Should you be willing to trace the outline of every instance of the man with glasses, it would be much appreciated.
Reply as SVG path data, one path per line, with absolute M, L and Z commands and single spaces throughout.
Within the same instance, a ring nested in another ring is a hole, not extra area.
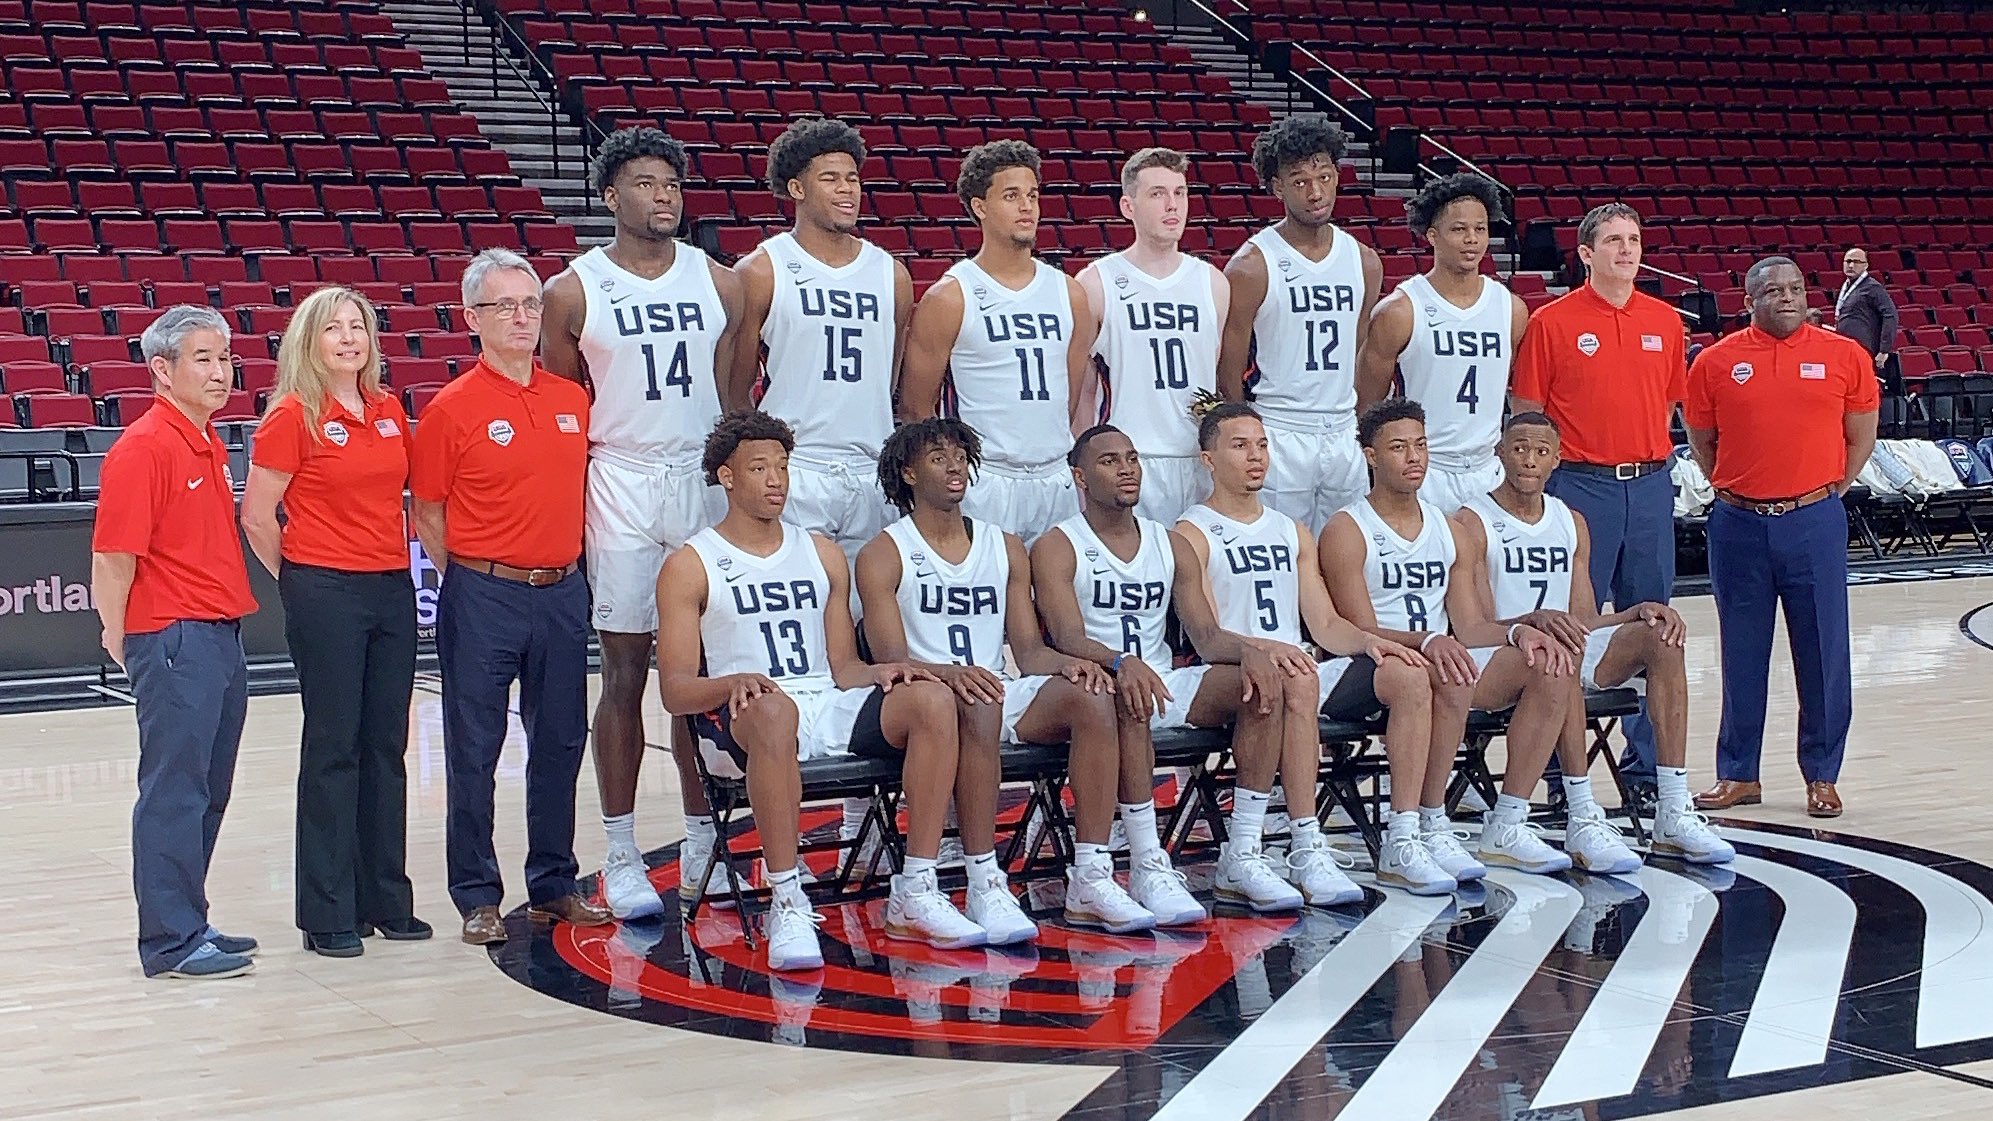
M 511 688 L 516 680 L 526 743 L 527 875 L 531 918 L 594 925 L 610 922 L 610 912 L 579 894 L 573 845 L 575 785 L 586 742 L 588 588 L 579 572 L 591 402 L 582 386 L 544 371 L 534 360 L 542 316 L 540 280 L 523 257 L 494 248 L 473 257 L 462 279 L 467 321 L 482 341 L 480 360 L 443 389 L 417 417 L 410 476 L 414 525 L 426 552 L 444 576 L 438 603 L 437 643 L 443 687 L 444 743 L 448 791 L 447 856 L 450 895 L 464 918 L 463 941 L 479 946 L 507 939 L 501 912 L 503 885 L 493 845 L 495 771 L 508 732 Z
M 620 129 L 602 143 L 592 167 L 593 182 L 617 224 L 613 241 L 576 259 L 546 286 L 540 351 L 547 370 L 592 388 L 585 521 L 587 573 L 602 656 L 602 693 L 595 711 L 595 759 L 607 845 L 604 869 L 605 901 L 619 919 L 644 918 L 664 911 L 635 838 L 635 796 L 646 741 L 642 711 L 657 623 L 657 579 L 666 557 L 724 513 L 724 499 L 699 469 L 704 440 L 722 411 L 717 371 L 730 370 L 741 313 L 741 280 L 694 246 L 673 240 L 681 220 L 687 157 L 682 144 L 652 126 Z M 700 792 L 687 722 L 672 719 L 670 735 L 689 822 L 711 821 Z M 712 854 L 710 824 L 687 841 L 686 867 L 703 866 Z

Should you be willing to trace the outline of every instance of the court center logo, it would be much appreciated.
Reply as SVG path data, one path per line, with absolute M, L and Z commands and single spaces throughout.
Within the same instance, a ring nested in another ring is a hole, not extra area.
M 1063 927 L 1063 881 L 1054 873 L 1026 881 L 1022 901 L 1042 925 L 1036 946 L 945 952 L 884 937 L 882 900 L 820 906 L 826 967 L 810 973 L 772 974 L 729 909 L 595 928 L 533 926 L 520 910 L 493 960 L 514 979 L 572 1003 L 637 1020 L 778 1044 L 896 1055 L 1107 1066 L 1114 1072 L 1067 1116 L 1222 1119 L 1284 1115 L 1345 1119 L 1508 1116 L 1634 1117 L 1913 1070 L 1985 1084 L 1948 1068 L 1993 1057 L 1993 869 L 1935 852 L 1849 836 L 1724 823 L 1741 856 L 1729 867 L 1698 867 L 1657 860 L 1630 877 L 1534 877 L 1496 869 L 1484 887 L 1430 899 L 1369 888 L 1362 906 L 1270 917 L 1223 910 L 1203 923 L 1125 938 Z M 652 854 L 652 882 L 676 901 L 676 849 Z M 1185 861 L 1193 890 L 1208 890 L 1211 865 Z M 835 831 L 836 813 L 806 818 L 820 837 Z

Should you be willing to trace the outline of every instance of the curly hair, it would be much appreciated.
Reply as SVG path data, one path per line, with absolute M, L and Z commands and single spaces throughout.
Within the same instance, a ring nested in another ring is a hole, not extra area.
M 1025 141 L 1014 139 L 1002 139 L 976 146 L 965 155 L 958 175 L 957 194 L 966 209 L 972 200 L 986 197 L 995 176 L 1005 170 L 1021 167 L 1029 169 L 1035 177 L 1040 176 L 1042 163 L 1040 155 L 1034 147 Z
M 591 164 L 590 177 L 594 190 L 599 194 L 614 184 L 623 167 L 631 161 L 644 158 L 665 159 L 682 181 L 688 174 L 688 155 L 683 144 L 659 128 L 648 126 L 632 126 L 619 129 L 603 140 Z
M 742 409 L 727 413 L 716 422 L 705 443 L 702 464 L 707 485 L 719 485 L 717 470 L 728 462 L 741 444 L 750 441 L 777 441 L 786 453 L 793 450 L 795 439 L 792 428 L 785 421 L 755 409 Z
M 931 417 L 898 427 L 885 442 L 878 457 L 878 481 L 887 500 L 904 514 L 912 512 L 914 499 L 911 486 L 905 481 L 904 472 L 921 456 L 936 446 L 953 446 L 962 448 L 972 475 L 981 465 L 981 438 L 972 427 L 953 417 Z
M 821 156 L 841 152 L 850 156 L 855 165 L 862 167 L 868 153 L 860 131 L 841 120 L 833 118 L 810 117 L 795 120 L 768 147 L 768 184 L 772 194 L 786 198 L 788 184 L 804 175 L 812 161 Z
M 1365 411 L 1359 419 L 1356 433 L 1360 446 L 1371 447 L 1382 427 L 1395 422 L 1405 420 L 1416 420 L 1423 426 L 1426 421 L 1426 412 L 1418 401 L 1401 397 L 1394 397 L 1377 402 Z
M 1495 182 L 1480 174 L 1459 173 L 1434 180 L 1405 203 L 1408 225 L 1416 236 L 1426 239 L 1429 230 L 1436 226 L 1446 207 L 1458 200 L 1470 198 L 1480 201 L 1485 208 L 1490 226 L 1506 218 L 1500 189 Z
M 1198 442 L 1201 449 L 1208 451 L 1215 447 L 1220 427 L 1224 421 L 1244 417 L 1260 420 L 1257 410 L 1247 403 L 1220 399 L 1206 407 L 1206 400 L 1201 398 L 1192 408 L 1192 414 L 1199 419 Z
M 1347 140 L 1343 131 L 1322 113 L 1291 115 L 1266 129 L 1255 140 L 1251 154 L 1252 166 L 1263 184 L 1271 185 L 1283 169 L 1318 155 L 1326 156 L 1331 162 L 1339 164 L 1347 152 Z

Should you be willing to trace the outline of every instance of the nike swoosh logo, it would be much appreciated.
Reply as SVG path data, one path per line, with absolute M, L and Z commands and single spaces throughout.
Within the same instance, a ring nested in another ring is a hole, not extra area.
M 993 303 L 989 304 L 979 305 L 979 312 L 986 314 L 994 309 L 997 305 Z
M 736 582 L 743 578 L 746 574 L 744 571 L 725 578 L 726 583 L 731 584 Z
M 190 492 L 196 489 L 205 482 L 205 477 L 200 477 L 190 480 L 187 484 L 187 488 Z
M 1113 574 L 1110 569 L 1095 568 L 1091 570 L 1093 575 L 1100 576 Z
M 609 301 L 612 305 L 617 305 L 630 299 L 635 293 L 629 293 L 621 297 L 613 298 Z

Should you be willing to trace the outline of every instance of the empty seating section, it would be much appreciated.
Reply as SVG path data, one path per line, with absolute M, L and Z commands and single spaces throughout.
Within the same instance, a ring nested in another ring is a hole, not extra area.
M 1933 372 L 1985 370 L 1993 365 L 1983 334 L 1993 317 L 1993 228 L 1977 201 L 1993 183 L 1993 12 L 1747 14 L 1715 0 L 1671 0 L 1612 5 L 1613 20 L 1599 20 L 1599 8 L 1564 0 L 1464 3 L 1438 8 L 1391 0 L 1250 0 L 1256 37 L 1301 43 L 1372 95 L 1380 129 L 1419 127 L 1516 188 L 1521 222 L 1556 219 L 1568 250 L 1575 218 L 1596 202 L 1625 198 L 1650 216 L 1647 261 L 1715 289 L 1725 314 L 1742 310 L 1742 271 L 1767 250 L 1792 253 L 1830 300 L 1840 283 L 1839 251 L 1863 244 L 1903 312 L 1903 373 L 1913 382 Z
M 138 362 L 136 336 L 172 303 L 221 307 L 237 331 L 240 389 L 224 416 L 255 416 L 272 382 L 275 341 L 296 301 L 323 283 L 357 286 L 384 309 L 384 351 L 411 363 L 389 362 L 395 384 L 441 383 L 470 349 L 457 304 L 457 280 L 470 253 L 485 246 L 526 247 L 549 273 L 577 250 L 572 230 L 555 222 L 535 188 L 526 187 L 371 0 L 94 3 L 0 0 L 0 399 L 0 426 L 90 425 L 129 422 L 149 399 L 150 377 Z
M 868 142 L 868 236 L 905 260 L 922 290 L 977 241 L 953 189 L 962 152 L 989 139 L 1015 137 L 1030 140 L 1047 159 L 1042 247 L 1055 261 L 1095 255 L 1125 239 L 1116 207 L 1119 156 L 1158 143 L 1194 153 L 1198 219 L 1184 243 L 1192 252 L 1229 253 L 1274 209 L 1250 171 L 1247 153 L 1269 114 L 1193 63 L 1187 51 L 1117 7 L 1053 3 L 930 0 L 858 5 L 743 0 L 489 0 L 553 69 L 564 106 L 608 129 L 640 121 L 662 125 L 692 149 L 687 211 L 700 237 L 729 260 L 753 247 L 785 212 L 764 184 L 766 143 L 794 117 L 812 112 L 840 117 L 860 127 Z M 1340 215 L 1379 242 L 1405 248 L 1399 201 L 1374 197 L 1351 178 Z

